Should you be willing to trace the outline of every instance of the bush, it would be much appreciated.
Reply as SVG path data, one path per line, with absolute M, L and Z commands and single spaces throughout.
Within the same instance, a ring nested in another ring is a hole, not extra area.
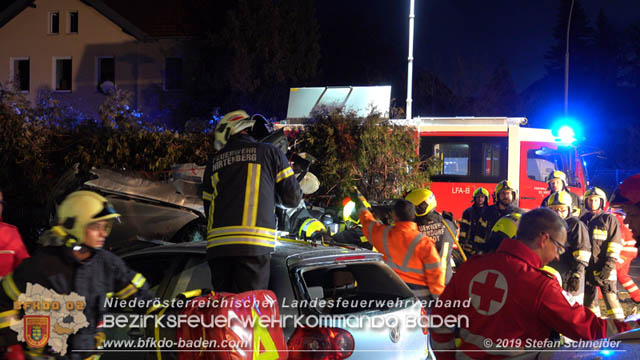
M 321 182 L 321 187 L 316 196 L 323 197 L 332 194 L 337 195 L 338 200 L 348 196 L 349 188 L 355 185 L 369 200 L 379 202 L 400 197 L 408 190 L 428 185 L 430 175 L 435 173 L 436 163 L 432 158 L 422 162 L 417 152 L 417 138 L 414 130 L 408 127 L 391 125 L 387 120 L 374 113 L 365 118 L 358 118 L 355 113 L 332 112 L 318 114 L 310 121 L 302 134 L 301 150 L 307 152 L 321 160 L 314 164 L 311 169 Z

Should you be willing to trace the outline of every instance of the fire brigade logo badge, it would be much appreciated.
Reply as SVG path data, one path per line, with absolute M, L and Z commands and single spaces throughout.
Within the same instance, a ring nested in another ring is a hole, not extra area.
M 49 316 L 24 315 L 25 340 L 28 346 L 35 348 L 40 348 L 46 345 L 49 339 L 50 331 L 50 320 Z
M 506 302 L 508 291 L 508 286 L 505 276 L 498 271 L 494 270 L 484 270 L 473 277 L 469 284 L 469 294 L 472 305 L 478 313 L 489 316 L 494 314 L 500 310 Z

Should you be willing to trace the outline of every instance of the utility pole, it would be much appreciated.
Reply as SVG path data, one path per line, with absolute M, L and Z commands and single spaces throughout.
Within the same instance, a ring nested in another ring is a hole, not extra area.
M 575 0 L 572 0 L 571 3 L 568 20 L 566 35 L 566 44 L 565 61 L 565 65 L 564 102 L 564 111 L 565 117 L 568 113 L 568 99 L 569 77 L 569 44 L 570 28 L 572 16 L 572 12 Z
M 415 0 L 410 0 L 409 27 L 409 39 L 408 62 L 407 91 L 406 108 L 406 120 L 409 121 L 412 119 L 412 79 L 413 57 L 413 46 L 414 24 L 415 15 L 414 11 L 415 5 Z

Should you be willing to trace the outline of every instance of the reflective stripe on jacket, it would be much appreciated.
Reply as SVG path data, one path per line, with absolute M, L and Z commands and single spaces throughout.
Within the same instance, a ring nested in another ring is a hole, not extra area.
M 368 209 L 360 212 L 359 218 L 363 226 L 364 234 L 374 247 L 383 253 L 385 262 L 407 283 L 418 285 L 427 286 L 432 294 L 440 295 L 444 288 L 444 273 L 440 266 L 440 258 L 435 245 L 435 241 L 419 232 L 416 223 L 412 221 L 397 223 L 393 226 L 388 226 L 378 223 Z

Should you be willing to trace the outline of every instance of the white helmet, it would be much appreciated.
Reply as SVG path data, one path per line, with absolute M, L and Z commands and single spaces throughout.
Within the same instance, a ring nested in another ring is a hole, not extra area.
M 214 147 L 216 150 L 220 150 L 224 147 L 231 136 L 235 135 L 248 128 L 253 127 L 255 120 L 250 117 L 244 110 L 236 110 L 228 113 L 223 117 L 217 125 L 215 131 L 215 138 Z

